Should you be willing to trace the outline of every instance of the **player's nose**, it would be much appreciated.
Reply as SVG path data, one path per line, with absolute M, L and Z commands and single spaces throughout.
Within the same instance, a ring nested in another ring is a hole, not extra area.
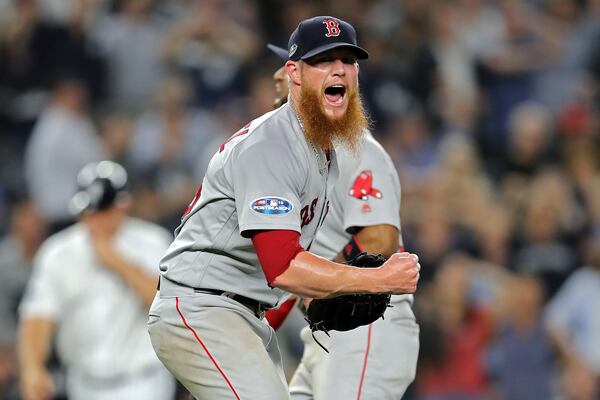
M 332 62 L 331 67 L 332 65 L 332 71 L 333 75 L 338 76 L 344 76 L 345 74 L 345 70 L 343 61 L 340 59 L 336 59 Z

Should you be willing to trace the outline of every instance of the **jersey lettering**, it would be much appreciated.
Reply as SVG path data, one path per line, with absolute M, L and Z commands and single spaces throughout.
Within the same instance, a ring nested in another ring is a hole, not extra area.
M 302 222 L 301 224 L 301 228 L 309 224 L 313 220 L 314 216 L 314 210 L 316 205 L 318 201 L 318 198 L 316 198 L 312 200 L 311 204 L 303 207 L 300 214 Z
M 246 134 L 249 132 L 250 123 L 249 123 L 243 127 L 237 132 L 229 138 L 222 144 L 220 145 L 219 149 L 219 153 L 221 153 L 224 149 L 226 144 L 235 138 Z
M 202 189 L 202 185 L 200 185 L 193 200 L 192 201 L 185 210 L 181 218 L 182 219 L 192 210 L 199 199 L 201 195 Z
M 327 37 L 335 37 L 339 36 L 341 31 L 340 30 L 338 21 L 334 19 L 327 19 L 323 21 L 327 29 L 327 33 L 324 35 Z
M 326 217 L 327 217 L 329 210 L 329 201 L 328 199 L 325 205 L 325 210 L 322 219 L 321 218 L 320 226 L 322 226 L 324 222 Z

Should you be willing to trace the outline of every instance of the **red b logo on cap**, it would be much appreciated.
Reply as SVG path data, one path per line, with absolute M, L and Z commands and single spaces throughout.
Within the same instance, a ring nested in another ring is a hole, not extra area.
M 340 30 L 338 21 L 334 19 L 327 19 L 323 21 L 327 29 L 327 33 L 324 35 L 327 37 L 336 37 L 340 35 Z

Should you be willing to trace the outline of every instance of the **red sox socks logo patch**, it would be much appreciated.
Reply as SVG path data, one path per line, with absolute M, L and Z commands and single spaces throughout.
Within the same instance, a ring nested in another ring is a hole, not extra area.
M 360 174 L 356 179 L 353 184 L 349 192 L 349 195 L 362 200 L 366 201 L 371 196 L 379 199 L 383 197 L 381 192 L 377 189 L 372 187 L 373 179 L 372 172 L 369 170 L 363 170 Z
M 324 35 L 327 37 L 335 37 L 339 36 L 341 31 L 340 30 L 338 21 L 334 19 L 325 19 L 327 20 L 323 20 L 323 25 L 324 23 L 327 29 L 327 33 Z

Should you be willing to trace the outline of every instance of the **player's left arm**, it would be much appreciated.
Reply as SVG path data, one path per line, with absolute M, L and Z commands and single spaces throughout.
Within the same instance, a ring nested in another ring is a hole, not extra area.
M 54 384 L 46 363 L 50 353 L 55 329 L 55 323 L 48 319 L 41 317 L 29 316 L 21 319 L 19 324 L 18 339 L 17 340 L 20 382 L 21 391 L 25 400 L 32 399 L 48 399 L 53 396 L 55 389 Z
M 345 181 L 339 183 L 344 186 L 344 191 L 337 194 L 342 211 L 344 230 L 353 236 L 340 251 L 334 260 L 338 262 L 345 262 L 352 259 L 361 252 L 367 252 L 373 254 L 380 254 L 388 258 L 403 246 L 401 236 L 400 221 L 401 190 L 398 174 L 390 158 L 381 145 L 371 138 L 368 138 L 361 150 L 360 156 L 357 163 L 349 163 L 354 172 L 348 175 Z
M 339 252 L 334 261 L 342 263 L 348 261 L 352 258 L 352 254 L 356 252 L 366 252 L 372 254 L 381 254 L 387 259 L 401 248 L 400 239 L 400 232 L 396 226 L 388 224 L 377 224 L 358 228 L 345 248 Z

